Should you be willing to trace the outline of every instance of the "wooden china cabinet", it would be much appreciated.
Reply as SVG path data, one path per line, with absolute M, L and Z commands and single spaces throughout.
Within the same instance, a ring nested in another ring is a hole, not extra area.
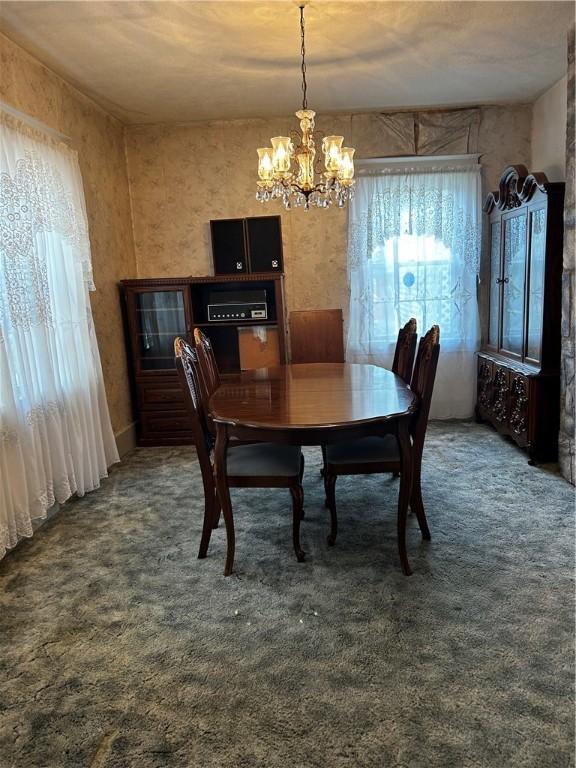
M 191 339 L 194 328 L 199 327 L 210 338 L 222 376 L 239 373 L 243 369 L 285 363 L 287 353 L 283 274 L 262 273 L 241 275 L 121 280 L 121 292 L 131 380 L 133 409 L 137 425 L 138 446 L 179 445 L 193 443 L 192 428 L 175 366 L 173 345 L 176 335 Z M 209 305 L 216 295 L 218 301 L 252 301 L 256 292 L 258 300 L 266 304 L 265 318 L 252 319 L 238 311 L 216 321 L 210 319 Z
M 478 420 L 489 422 L 500 432 L 509 436 L 520 446 L 527 449 L 531 461 L 549 461 L 557 458 L 559 419 L 559 399 L 562 250 L 564 183 L 550 183 L 543 173 L 530 173 L 523 165 L 507 166 L 501 177 L 498 191 L 489 194 L 483 208 L 489 218 L 490 289 L 487 343 L 478 355 L 476 412 Z

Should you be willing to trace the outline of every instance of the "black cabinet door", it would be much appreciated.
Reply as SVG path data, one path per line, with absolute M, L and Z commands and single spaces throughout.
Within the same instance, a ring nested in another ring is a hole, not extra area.
M 214 267 L 214 273 L 218 275 L 247 273 L 249 270 L 246 245 L 244 219 L 227 219 L 225 220 L 214 220 L 210 221 Z
M 281 216 L 267 216 L 265 217 L 254 217 L 246 219 L 246 238 L 250 261 L 250 272 L 283 272 L 283 260 L 281 226 Z

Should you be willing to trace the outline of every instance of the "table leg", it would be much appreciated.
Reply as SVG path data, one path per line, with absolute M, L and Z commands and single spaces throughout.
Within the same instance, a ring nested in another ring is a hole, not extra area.
M 399 446 L 401 465 L 400 483 L 398 505 L 397 531 L 399 554 L 403 573 L 408 576 L 412 573 L 407 556 L 406 543 L 406 526 L 408 506 L 411 494 L 412 478 L 412 449 L 409 431 L 409 423 L 407 418 L 399 419 L 397 436 Z
M 234 560 L 235 548 L 235 538 L 234 525 L 231 502 L 226 474 L 226 458 L 228 439 L 226 424 L 217 423 L 217 434 L 215 448 L 214 468 L 216 485 L 225 523 L 227 542 L 227 551 L 224 575 L 227 576 L 231 575 Z

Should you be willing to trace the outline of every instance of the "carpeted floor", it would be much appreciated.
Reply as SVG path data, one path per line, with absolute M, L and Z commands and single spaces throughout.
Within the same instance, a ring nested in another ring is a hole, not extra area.
M 565 768 L 573 765 L 573 593 L 574 489 L 552 472 L 528 466 L 525 454 L 484 426 L 451 423 L 430 425 L 425 457 L 423 488 L 433 542 L 422 544 L 415 519 L 410 519 L 409 552 L 415 575 L 402 577 L 397 559 L 395 529 L 397 482 L 387 477 L 339 479 L 337 489 L 341 525 L 336 548 L 325 545 L 328 524 L 319 474 L 319 449 L 306 450 L 304 545 L 308 562 L 297 564 L 291 549 L 291 511 L 288 491 L 233 491 L 237 533 L 236 571 L 224 579 L 224 529 L 215 530 L 208 560 L 196 560 L 201 526 L 202 491 L 192 451 L 184 448 L 139 450 L 114 470 L 99 491 L 71 503 L 0 563 L 0 768 L 288 768 Z

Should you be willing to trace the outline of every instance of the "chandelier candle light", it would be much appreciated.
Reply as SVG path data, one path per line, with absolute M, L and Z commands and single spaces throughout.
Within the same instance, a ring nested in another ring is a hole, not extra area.
M 354 148 L 342 147 L 343 136 L 325 136 L 322 141 L 322 151 L 324 155 L 324 171 L 319 171 L 321 179 L 315 184 L 315 162 L 316 152 L 314 140 L 315 112 L 307 108 L 307 92 L 305 50 L 304 5 L 300 5 L 302 91 L 303 95 L 302 108 L 295 113 L 300 122 L 301 137 L 294 131 L 295 147 L 291 137 L 279 136 L 271 139 L 272 147 L 258 148 L 258 177 L 256 199 L 263 203 L 279 198 L 287 209 L 296 206 L 327 208 L 334 203 L 342 209 L 353 196 L 354 174 Z

